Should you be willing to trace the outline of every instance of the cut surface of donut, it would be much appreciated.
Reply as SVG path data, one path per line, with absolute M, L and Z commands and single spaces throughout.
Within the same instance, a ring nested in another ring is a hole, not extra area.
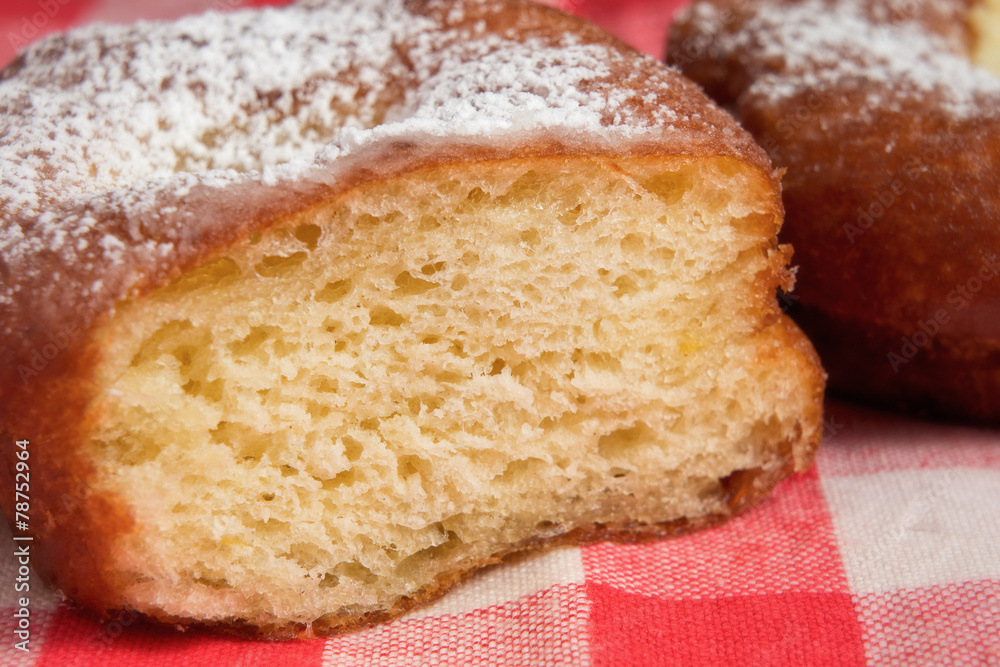
M 577 19 L 524 2 L 300 4 L 287 9 L 208 16 L 134 28 L 96 28 L 36 45 L 0 77 L 0 95 L 21 138 L 0 146 L 16 166 L 5 186 L 2 270 L 17 276 L 0 296 L 5 362 L 0 429 L 30 439 L 37 462 L 38 566 L 69 597 L 98 612 L 128 609 L 167 623 L 213 625 L 270 639 L 326 635 L 397 615 L 508 553 L 553 544 L 665 536 L 715 523 L 760 500 L 784 475 L 807 468 L 820 438 L 823 377 L 811 345 L 777 307 L 776 289 L 790 289 L 789 249 L 775 243 L 782 212 L 776 176 L 759 147 L 689 82 Z M 281 64 L 251 77 L 267 50 L 293 50 Z M 44 143 L 52 132 L 70 137 L 60 148 Z M 33 108 L 57 110 L 32 119 Z

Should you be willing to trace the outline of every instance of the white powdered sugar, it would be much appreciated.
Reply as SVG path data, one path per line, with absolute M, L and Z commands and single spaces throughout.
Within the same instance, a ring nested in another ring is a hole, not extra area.
M 833 3 L 820 0 L 807 0 L 798 4 L 763 3 L 755 7 L 738 31 L 716 32 L 724 22 L 718 9 L 707 3 L 700 3 L 690 16 L 700 31 L 715 32 L 713 52 L 724 57 L 735 55 L 748 65 L 756 79 L 745 94 L 777 102 L 804 92 L 863 88 L 869 91 L 865 101 L 869 108 L 900 109 L 930 95 L 940 99 L 943 110 L 957 118 L 968 118 L 982 112 L 984 101 L 1000 94 L 1000 79 L 970 61 L 959 40 L 933 33 L 917 19 L 917 10 L 933 9 L 943 16 L 955 11 L 944 3 L 869 3 L 858 0 L 844 0 Z
M 617 50 L 603 44 L 583 43 L 574 33 L 546 40 L 488 31 L 483 20 L 447 25 L 406 11 L 403 0 L 348 0 L 344 2 L 305 2 L 288 8 L 204 14 L 172 23 L 146 23 L 130 27 L 100 25 L 50 38 L 29 48 L 0 79 L 0 258 L 10 271 L 30 271 L 31 258 L 55 251 L 68 266 L 78 261 L 118 263 L 136 246 L 154 258 L 168 255 L 183 229 L 152 242 L 132 213 L 153 210 L 168 192 L 173 205 L 189 191 L 248 182 L 266 186 L 292 181 L 381 140 L 464 136 L 486 145 L 529 131 L 583 132 L 622 138 L 679 120 L 671 109 L 634 114 L 636 92 L 611 86 L 638 68 Z M 124 218 L 124 232 L 106 233 L 95 229 L 94 210 Z M 8 280 L 0 288 L 0 303 L 9 303 L 22 281 Z M 457 4 L 444 14 L 450 22 L 464 22 L 464 8 Z M 155 215 L 169 217 L 174 207 L 154 210 Z

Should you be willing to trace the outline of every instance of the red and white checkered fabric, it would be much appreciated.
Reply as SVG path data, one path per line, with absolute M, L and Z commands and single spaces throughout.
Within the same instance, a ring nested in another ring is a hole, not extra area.
M 924 423 L 833 402 L 828 404 L 826 441 L 813 470 L 785 481 L 761 506 L 719 528 L 672 540 L 637 545 L 601 544 L 519 557 L 484 571 L 440 600 L 397 621 L 333 639 L 275 644 L 146 626 L 127 615 L 103 623 L 80 613 L 31 580 L 30 652 L 15 649 L 18 566 L 10 533 L 0 526 L 0 586 L 0 665 L 76 666 L 177 665 L 529 665 L 1000 665 L 1000 431 Z M 137 18 L 167 18 L 209 7 L 223 9 L 254 4 L 237 0 L 176 0 L 143 6 L 124 0 L 33 0 L 0 4 L 0 63 L 12 58 L 16 47 L 47 32 L 97 20 L 128 21 Z M 645 50 L 661 56 L 666 25 L 681 0 L 560 0 L 559 6 L 592 19 Z

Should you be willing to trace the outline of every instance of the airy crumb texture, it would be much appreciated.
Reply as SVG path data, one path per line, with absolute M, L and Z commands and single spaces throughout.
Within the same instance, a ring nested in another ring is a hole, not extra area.
M 189 273 L 142 301 L 124 306 L 100 335 L 108 349 L 91 415 L 97 426 L 86 452 L 96 463 L 101 486 L 123 498 L 141 528 L 122 538 L 116 564 L 135 581 L 125 592 L 126 604 L 150 615 L 262 624 L 291 620 L 324 634 L 353 616 L 383 610 L 532 539 L 552 538 L 594 524 L 648 524 L 727 513 L 724 479 L 738 471 L 783 466 L 793 444 L 798 468 L 806 466 L 815 431 L 817 373 L 807 352 L 782 347 L 782 325 L 765 312 L 783 257 L 768 240 L 777 223 L 759 176 L 725 160 L 590 161 L 531 160 L 434 170 L 366 187 Z

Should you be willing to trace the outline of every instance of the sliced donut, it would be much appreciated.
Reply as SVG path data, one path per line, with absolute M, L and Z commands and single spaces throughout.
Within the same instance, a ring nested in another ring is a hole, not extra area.
M 165 622 L 211 624 L 264 637 L 326 635 L 396 615 L 507 553 L 551 544 L 664 536 L 717 522 L 754 503 L 788 473 L 807 468 L 820 437 L 823 375 L 807 339 L 777 308 L 776 289 L 790 289 L 789 249 L 775 243 L 782 213 L 777 176 L 749 135 L 677 73 L 568 15 L 524 2 L 357 1 L 194 17 L 170 24 L 89 28 L 33 45 L 0 76 L 3 182 L 0 421 L 6 484 L 13 484 L 13 438 L 30 440 L 36 564 L 56 585 L 85 607 L 107 612 L 125 608 Z

